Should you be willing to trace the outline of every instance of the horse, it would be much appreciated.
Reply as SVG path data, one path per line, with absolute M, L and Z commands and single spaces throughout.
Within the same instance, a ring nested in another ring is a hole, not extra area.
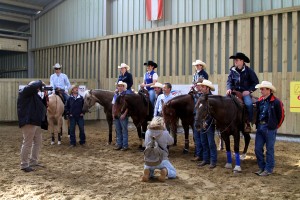
M 213 117 L 217 127 L 220 131 L 222 139 L 224 140 L 227 154 L 227 162 L 224 168 L 232 169 L 232 163 L 230 145 L 230 135 L 233 135 L 234 141 L 234 148 L 236 163 L 236 165 L 233 170 L 235 172 L 241 172 L 240 161 L 239 149 L 240 135 L 240 131 L 242 131 L 244 135 L 245 143 L 243 154 L 247 152 L 250 140 L 250 134 L 244 132 L 244 116 L 245 111 L 244 106 L 242 106 L 235 96 L 204 95 L 200 97 L 195 106 L 196 110 L 195 127 L 199 130 L 203 128 L 203 122 L 209 115 Z
M 52 135 L 51 144 L 52 146 L 55 142 L 55 134 L 59 135 L 58 136 L 58 145 L 62 144 L 61 143 L 62 129 L 63 122 L 63 118 L 62 116 L 64 112 L 64 104 L 61 98 L 62 97 L 60 97 L 54 93 L 53 94 L 48 96 L 49 101 L 48 104 L 47 111 L 48 129 Z
M 90 90 L 86 91 L 84 98 L 83 113 L 88 112 L 91 107 L 95 105 L 96 102 L 103 106 L 105 115 L 106 115 L 106 119 L 108 124 L 109 130 L 109 135 L 108 144 L 111 144 L 112 140 L 112 127 L 113 123 L 112 110 L 112 102 L 111 104 L 114 94 L 114 92 L 112 91 L 97 89 L 93 89 L 95 90 Z
M 193 94 L 187 94 L 183 95 L 180 95 L 175 97 L 164 104 L 163 101 L 162 113 L 165 123 L 170 125 L 171 133 L 174 138 L 174 145 L 178 144 L 177 143 L 177 126 L 179 118 L 181 120 L 184 131 L 185 137 L 185 145 L 183 151 L 184 154 L 188 153 L 189 149 L 189 127 L 191 127 L 194 131 L 194 99 L 192 95 Z
M 154 109 L 149 99 L 149 95 L 146 89 L 140 89 L 137 95 L 136 93 L 122 95 L 118 96 L 115 103 L 115 110 L 114 114 L 116 118 L 117 117 L 126 109 L 128 109 L 128 115 L 132 118 L 133 122 L 137 129 L 138 135 L 139 138 L 141 143 L 139 146 L 140 149 L 144 149 L 144 143 L 143 141 L 145 137 L 145 133 L 147 130 L 147 122 L 152 120 L 154 111 Z

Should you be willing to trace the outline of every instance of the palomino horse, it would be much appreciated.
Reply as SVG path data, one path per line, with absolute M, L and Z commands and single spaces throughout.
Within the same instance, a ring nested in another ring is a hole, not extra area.
M 91 107 L 95 105 L 96 102 L 100 104 L 104 108 L 104 112 L 106 115 L 106 119 L 108 124 L 109 130 L 109 137 L 108 144 L 111 144 L 112 140 L 112 127 L 113 123 L 112 110 L 112 101 L 114 94 L 114 92 L 106 90 L 96 89 L 92 90 L 90 90 L 86 91 L 84 99 L 83 112 L 88 112 Z
M 240 135 L 240 131 L 242 131 L 244 135 L 245 141 L 244 153 L 248 152 L 247 151 L 250 140 L 250 136 L 249 133 L 244 133 L 244 112 L 243 108 L 234 96 L 230 96 L 210 95 L 203 95 L 198 101 L 195 106 L 196 110 L 195 126 L 199 130 L 203 128 L 203 122 L 209 115 L 213 117 L 216 123 L 216 127 L 220 130 L 221 136 L 225 143 L 226 150 L 227 156 L 227 162 L 224 168 L 232 168 L 232 162 L 230 144 L 230 135 L 233 135 L 234 139 L 234 150 L 235 154 L 236 164 L 234 171 L 241 172 L 240 161 L 239 149 Z
M 179 118 L 181 120 L 185 135 L 185 145 L 183 151 L 183 153 L 188 153 L 189 149 L 189 125 L 193 130 L 194 128 L 194 117 L 193 113 L 194 109 L 194 100 L 192 94 L 185 94 L 187 95 L 183 95 L 177 96 L 167 102 L 167 103 L 163 104 L 162 111 L 163 116 L 165 123 L 170 125 L 171 133 L 174 138 L 174 145 L 176 145 L 177 141 L 177 128 Z
M 139 147 L 141 149 L 143 149 L 143 140 L 145 137 L 145 133 L 147 129 L 147 122 L 152 120 L 153 116 L 154 109 L 152 105 L 149 100 L 149 96 L 147 91 L 145 89 L 141 89 L 138 93 L 139 94 L 132 93 L 134 94 L 129 94 L 121 95 L 116 99 L 114 116 L 117 117 L 127 108 L 128 110 L 128 115 L 132 118 L 133 122 L 137 129 L 139 138 L 141 143 Z
M 58 136 L 58 143 L 60 146 L 61 142 L 62 130 L 63 120 L 62 116 L 64 111 L 64 104 L 62 100 L 58 95 L 54 94 L 48 96 L 49 100 L 47 110 L 48 129 L 52 135 L 51 145 L 53 145 L 55 142 L 55 134 L 59 135 Z

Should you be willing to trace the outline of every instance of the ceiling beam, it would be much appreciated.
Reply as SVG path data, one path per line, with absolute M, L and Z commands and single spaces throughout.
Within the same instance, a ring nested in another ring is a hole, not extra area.
M 7 15 L 0 13 L 0 20 L 4 20 L 9 21 L 21 23 L 28 24 L 30 23 L 30 19 L 20 18 L 12 16 Z
M 43 9 L 43 7 L 41 6 L 30 4 L 25 3 L 16 1 L 14 0 L 0 0 L 0 3 L 14 6 L 25 8 L 31 9 L 39 11 L 42 11 Z
M 9 12 L 0 11 L 0 16 L 2 14 L 3 15 L 10 16 L 14 17 L 28 19 L 29 20 L 32 18 L 30 16 L 26 15 L 20 14 Z

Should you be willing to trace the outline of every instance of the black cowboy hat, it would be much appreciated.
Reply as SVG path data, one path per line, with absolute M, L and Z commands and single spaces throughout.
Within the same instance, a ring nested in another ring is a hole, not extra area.
M 238 52 L 236 54 L 229 57 L 229 59 L 240 59 L 247 63 L 251 62 L 250 61 L 250 60 L 244 53 Z
M 144 66 L 150 66 L 148 65 L 155 67 L 153 68 L 157 68 L 158 67 L 156 63 L 152 61 L 148 61 L 144 63 Z

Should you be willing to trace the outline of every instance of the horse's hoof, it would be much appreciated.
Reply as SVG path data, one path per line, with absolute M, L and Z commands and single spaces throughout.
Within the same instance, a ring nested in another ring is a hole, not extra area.
M 232 170 L 235 172 L 241 172 L 242 171 L 240 166 L 236 165 L 234 169 Z
M 245 160 L 247 155 L 246 154 L 242 154 L 241 156 L 240 154 L 240 160 Z
M 61 145 L 61 141 L 58 141 L 58 145 Z
M 188 152 L 188 149 L 183 149 L 183 154 L 188 154 L 189 150 Z
M 226 163 L 226 165 L 224 167 L 227 169 L 232 169 L 232 164 L 230 163 Z
M 51 145 L 54 145 L 56 143 L 53 141 L 51 141 Z

